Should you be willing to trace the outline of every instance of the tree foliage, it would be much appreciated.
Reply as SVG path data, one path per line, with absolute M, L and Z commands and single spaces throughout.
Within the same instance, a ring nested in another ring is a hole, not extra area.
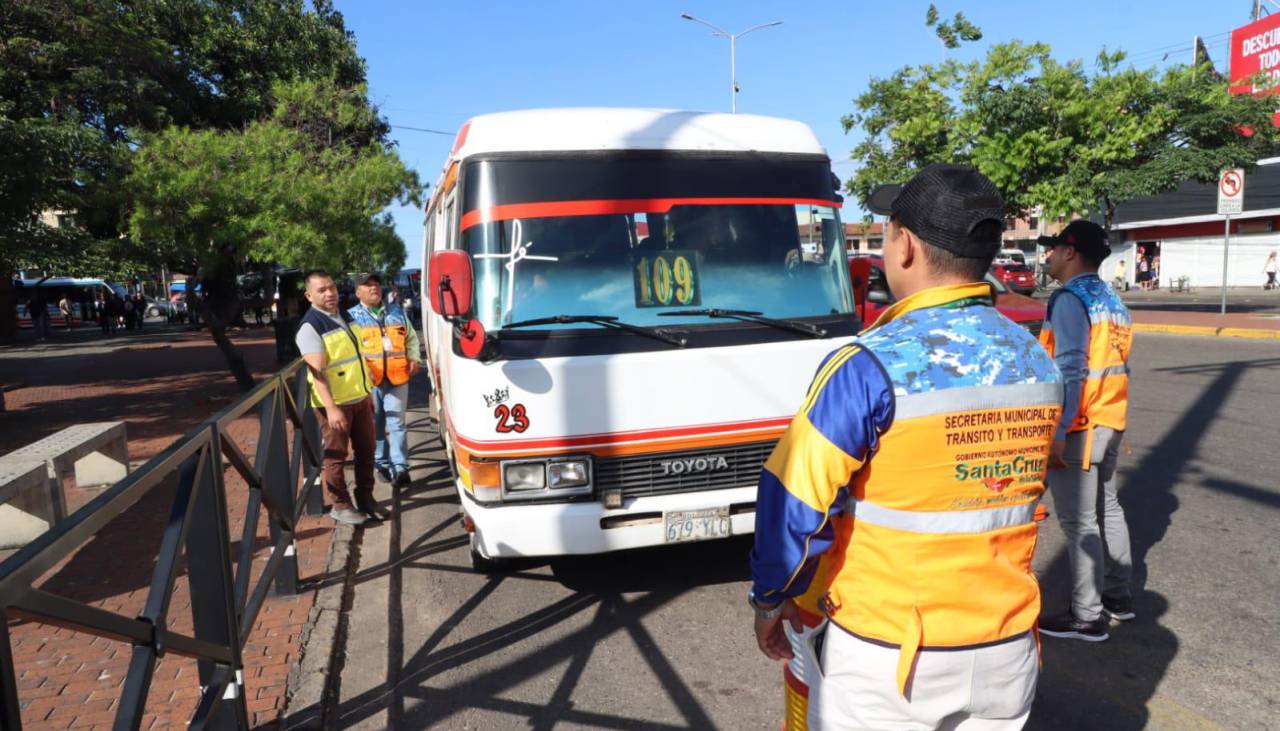
M 248 262 L 257 261 L 304 267 L 327 267 L 334 271 L 399 268 L 406 252 L 385 209 L 392 201 L 417 204 L 420 188 L 416 174 L 405 167 L 393 148 L 383 143 L 377 131 L 380 120 L 368 103 L 364 87 L 342 88 L 330 82 L 300 81 L 278 84 L 272 92 L 277 104 L 271 113 L 239 130 L 193 129 L 175 126 L 142 138 L 126 185 L 134 206 L 128 228 L 132 240 L 143 242 L 197 277 L 204 284 L 210 325 L 215 332 L 239 316 L 233 276 Z
M 1177 66 L 1163 72 L 1126 65 L 1124 52 L 1103 50 L 1090 70 L 1081 61 L 1056 62 L 1046 44 L 1013 42 L 992 45 L 983 59 L 904 67 L 886 78 L 871 80 L 868 90 L 855 99 L 855 111 L 842 119 L 845 132 L 856 129 L 865 134 L 851 154 L 862 165 L 847 186 L 862 202 L 876 184 L 908 180 L 922 166 L 936 162 L 973 164 L 1003 190 L 1009 214 L 1017 216 L 1039 208 L 1045 216 L 1102 213 L 1109 224 L 1116 204 L 1135 197 L 1166 192 L 1186 180 L 1213 181 L 1224 167 L 1249 166 L 1272 151 L 1280 135 L 1271 123 L 1275 99 L 1229 94 L 1227 83 L 1207 65 Z
M 934 4 L 930 4 L 926 12 L 926 26 L 934 29 L 935 33 L 946 49 L 958 49 L 963 42 L 972 42 L 982 39 L 982 30 L 966 18 L 961 12 L 957 12 L 950 21 L 942 21 L 938 10 Z
M 191 129 L 237 129 L 272 112 L 276 105 L 272 90 L 282 80 L 329 79 L 339 88 L 354 89 L 366 79 L 364 63 L 330 0 L 287 0 L 8 0 L 0 4 L 0 279 L 18 267 L 65 271 L 105 263 L 158 264 L 149 246 L 121 246 L 128 204 L 123 195 L 134 148 L 143 137 L 175 125 Z M 40 213 L 49 210 L 73 211 L 77 230 L 56 232 L 41 224 Z M 12 320 L 12 301 L 0 301 L 0 334 Z M 373 119 L 366 133 L 384 140 L 388 129 L 385 120 Z

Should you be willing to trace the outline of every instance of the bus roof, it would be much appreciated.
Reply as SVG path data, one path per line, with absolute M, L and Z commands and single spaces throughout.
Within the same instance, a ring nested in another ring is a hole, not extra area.
M 69 286 L 86 286 L 99 285 L 108 286 L 104 280 L 96 278 L 51 277 L 46 279 L 34 278 L 22 278 L 17 280 L 22 286 L 27 287 L 41 286 L 46 287 Z
M 827 154 L 808 125 L 797 121 L 767 116 L 655 109 L 613 108 L 564 108 L 515 111 L 482 115 L 472 118 L 460 129 L 451 158 L 460 160 L 477 154 L 507 152 L 634 150 L 663 150 Z

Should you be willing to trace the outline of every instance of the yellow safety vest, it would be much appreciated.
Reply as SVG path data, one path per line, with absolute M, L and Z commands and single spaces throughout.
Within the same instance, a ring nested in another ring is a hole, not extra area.
M 320 336 L 324 345 L 326 357 L 325 378 L 335 404 L 340 406 L 361 401 L 372 393 L 373 385 L 358 349 L 356 340 L 346 328 L 340 326 L 324 313 L 312 308 L 303 317 L 302 324 L 311 324 Z M 313 372 L 308 368 L 312 407 L 324 407 L 315 390 Z

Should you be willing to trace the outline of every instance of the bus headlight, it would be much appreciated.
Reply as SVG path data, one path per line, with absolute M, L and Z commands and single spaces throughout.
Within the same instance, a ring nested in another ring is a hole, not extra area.
M 589 494 L 592 490 L 592 471 L 590 457 L 573 456 L 547 459 L 527 459 L 504 461 L 501 468 L 502 480 L 502 494 L 504 500 L 521 500 L 550 499 Z
M 547 477 L 548 486 L 552 489 L 559 489 L 586 486 L 590 484 L 590 474 L 587 462 L 583 459 L 573 461 L 555 462 L 548 464 Z
M 521 463 L 508 464 L 504 466 L 504 486 L 507 491 L 540 490 L 546 488 L 546 471 L 545 464 L 540 462 L 527 462 Z

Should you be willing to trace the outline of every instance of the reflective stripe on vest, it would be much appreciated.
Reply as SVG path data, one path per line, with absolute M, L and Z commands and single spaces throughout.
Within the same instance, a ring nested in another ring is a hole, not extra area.
M 867 523 L 896 530 L 928 534 L 971 534 L 987 532 L 1032 523 L 1037 502 L 1006 507 L 956 511 L 922 512 L 887 508 L 868 501 L 850 498 L 847 509 L 859 523 Z

